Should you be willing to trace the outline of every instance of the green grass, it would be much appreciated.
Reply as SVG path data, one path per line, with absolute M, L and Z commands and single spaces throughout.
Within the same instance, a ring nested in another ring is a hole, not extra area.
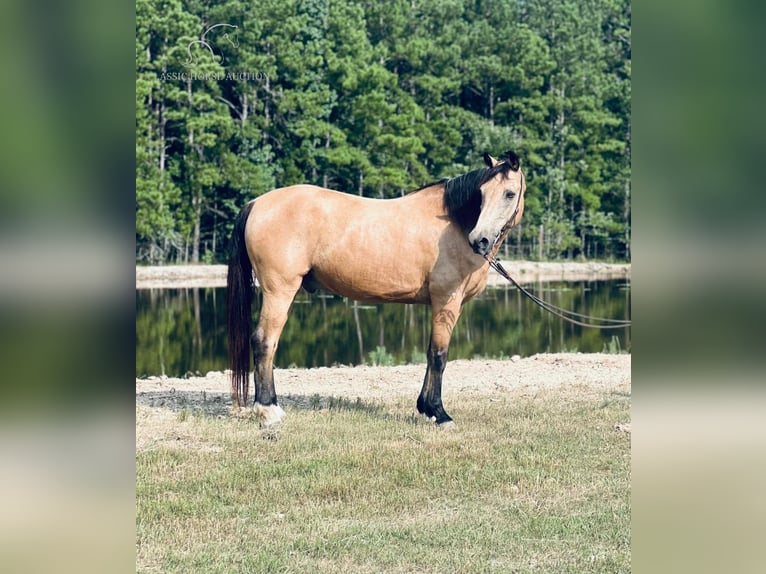
M 395 359 L 394 354 L 388 353 L 385 346 L 377 346 L 375 350 L 368 353 L 370 364 L 374 366 L 391 366 L 395 364 Z
M 616 336 L 612 336 L 611 340 L 603 345 L 602 353 L 611 354 L 621 354 L 629 352 L 622 349 L 619 338 Z
M 166 444 L 136 454 L 137 568 L 139 572 L 551 572 L 629 572 L 630 566 L 630 435 L 614 431 L 614 423 L 629 421 L 629 397 L 608 392 L 594 401 L 554 395 L 533 399 L 447 397 L 459 427 L 445 432 L 411 415 L 411 400 L 387 404 L 337 399 L 324 408 L 288 409 L 288 421 L 277 431 L 263 431 L 252 420 L 183 415 L 174 421 L 181 434 L 194 438 L 177 446 Z

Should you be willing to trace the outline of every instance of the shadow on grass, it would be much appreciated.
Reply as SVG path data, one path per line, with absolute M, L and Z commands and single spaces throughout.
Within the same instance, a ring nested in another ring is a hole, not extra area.
M 174 412 L 188 411 L 214 417 L 223 418 L 232 416 L 231 411 L 232 401 L 229 393 L 197 391 L 186 391 L 173 390 L 161 392 L 143 392 L 136 395 L 136 404 L 156 408 L 168 409 Z M 340 411 L 365 413 L 375 418 L 390 420 L 402 420 L 415 423 L 418 417 L 410 416 L 394 415 L 387 411 L 386 406 L 379 402 L 364 400 L 359 397 L 353 399 L 329 395 L 311 394 L 313 395 L 287 394 L 279 397 L 279 406 L 305 411 Z
M 309 396 L 289 394 L 282 396 L 279 400 L 281 405 L 302 410 L 325 410 L 354 411 L 363 412 L 372 415 L 379 416 L 384 414 L 384 406 L 379 403 L 362 400 L 359 396 L 354 400 L 343 397 L 330 396 L 325 396 L 318 394 L 313 394 Z

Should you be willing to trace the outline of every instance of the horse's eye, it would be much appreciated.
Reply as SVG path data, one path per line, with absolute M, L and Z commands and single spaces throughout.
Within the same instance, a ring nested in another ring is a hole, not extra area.
M 505 193 L 505 198 L 509 200 L 512 200 L 516 195 L 516 193 L 512 191 L 509 191 Z

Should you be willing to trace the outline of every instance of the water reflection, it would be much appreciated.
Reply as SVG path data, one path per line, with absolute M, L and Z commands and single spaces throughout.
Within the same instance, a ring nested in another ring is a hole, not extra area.
M 426 306 L 404 305 L 364 305 L 326 295 L 310 295 L 302 291 L 297 298 L 282 336 L 276 358 L 276 366 L 312 367 L 369 362 L 369 352 L 383 346 L 396 363 L 424 362 L 430 331 L 430 311 Z M 226 288 L 143 289 L 136 292 L 136 376 L 161 375 L 182 376 L 226 368 Z M 600 352 L 605 348 L 630 350 L 630 329 L 600 330 L 583 328 L 569 324 L 540 310 L 511 286 L 487 290 L 481 297 L 466 304 L 452 337 L 450 358 L 527 356 L 542 352 Z M 539 283 L 533 286 L 536 294 L 558 306 L 581 313 L 617 319 L 628 319 L 630 311 L 630 284 L 622 281 L 607 281 Z

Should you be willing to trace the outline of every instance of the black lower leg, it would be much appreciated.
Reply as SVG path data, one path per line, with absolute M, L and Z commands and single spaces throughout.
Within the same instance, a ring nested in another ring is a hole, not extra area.
M 451 418 L 444 409 L 441 396 L 442 376 L 446 366 L 447 360 L 447 349 L 439 350 L 434 351 L 429 345 L 428 358 L 428 366 L 422 391 L 417 401 L 417 408 L 420 413 L 425 415 L 430 418 L 435 418 L 436 424 L 442 424 L 453 420 Z
M 264 406 L 277 405 L 277 399 L 275 391 L 272 368 L 270 363 L 267 359 L 268 345 L 257 329 L 251 338 L 251 346 L 253 354 L 254 370 L 254 385 L 255 389 L 254 398 L 254 405 L 259 404 Z

